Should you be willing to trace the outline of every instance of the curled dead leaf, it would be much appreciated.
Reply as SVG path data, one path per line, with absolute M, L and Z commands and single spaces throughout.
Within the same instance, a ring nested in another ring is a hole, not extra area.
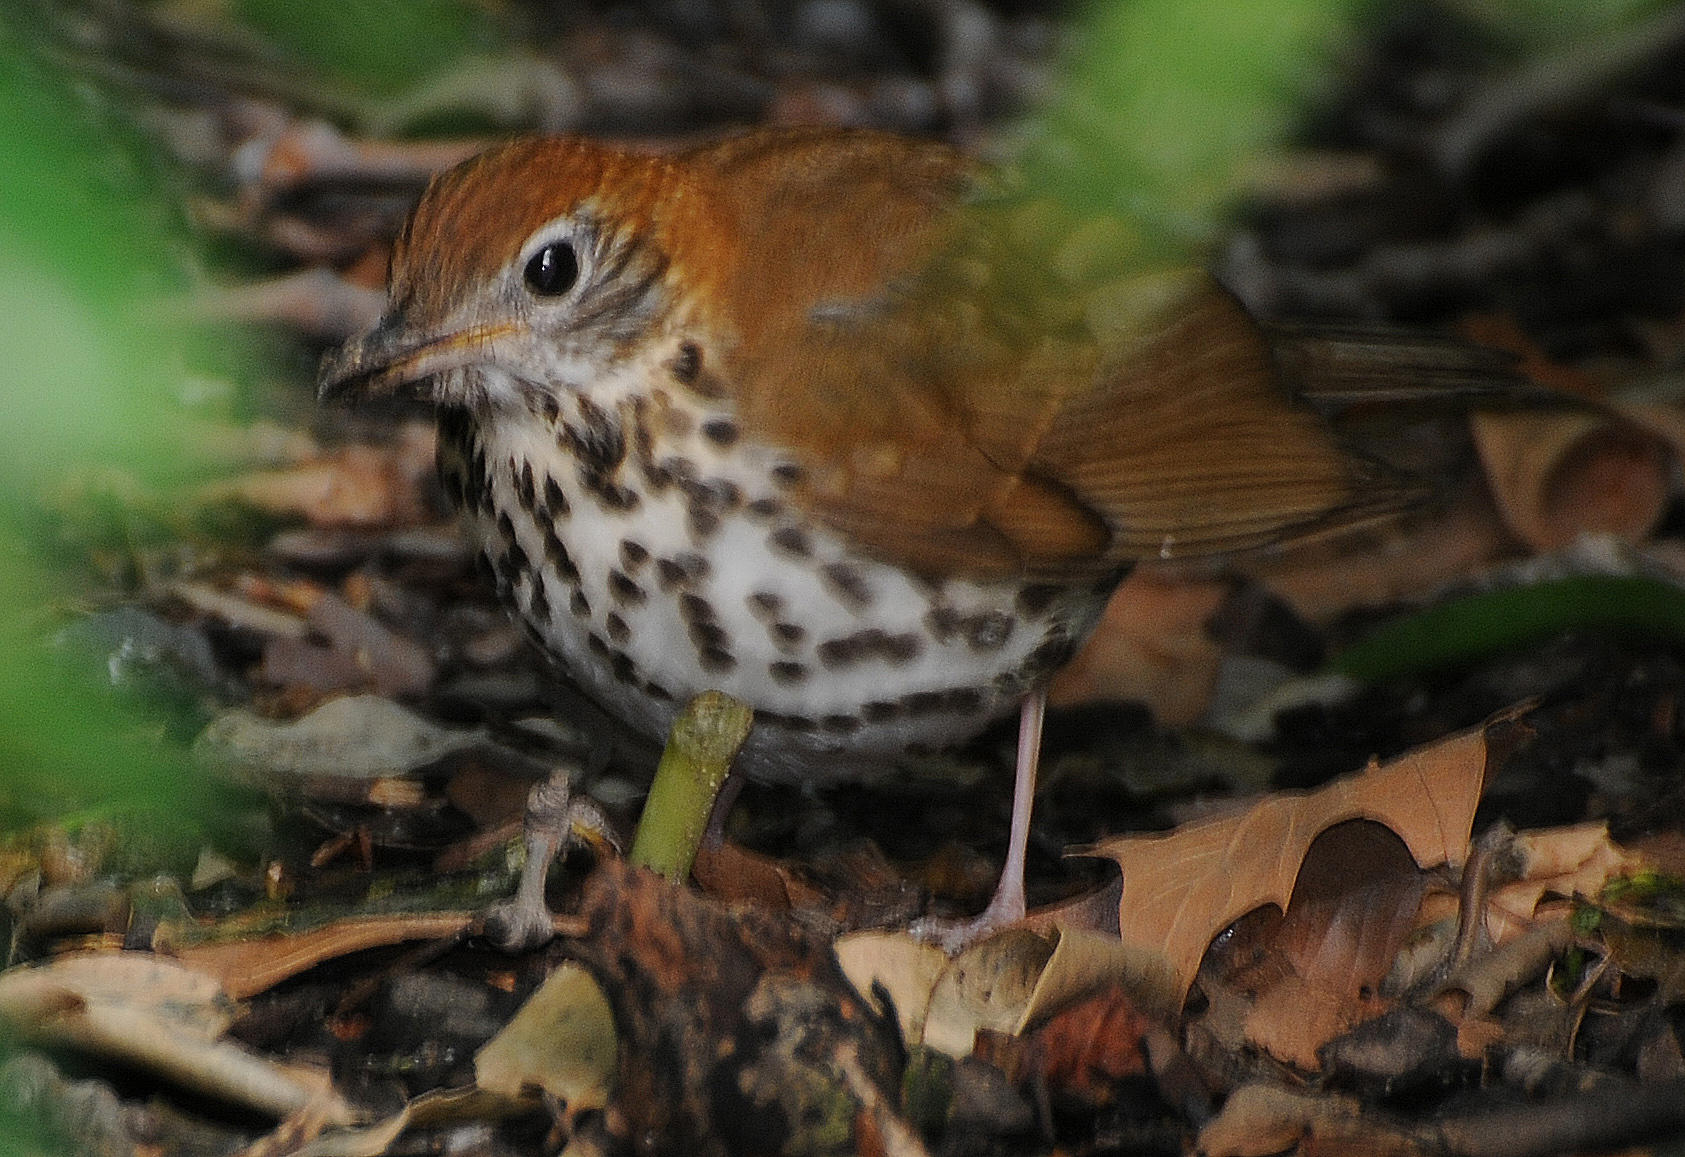
M 1213 937 L 1248 911 L 1272 904 L 1286 910 L 1311 843 L 1333 825 L 1358 818 L 1385 825 L 1401 839 L 1419 867 L 1462 862 L 1485 776 L 1487 747 L 1484 728 L 1450 738 L 1306 794 L 1281 793 L 1267 797 L 1241 813 L 1188 823 L 1168 835 L 1120 837 L 1102 841 L 1085 852 L 1116 859 L 1123 871 L 1120 925 L 1123 942 L 1144 951 L 1162 953 L 1184 996 Z
M 1662 438 L 1614 414 L 1589 410 L 1551 413 L 1484 413 L 1473 417 L 1473 430 L 1495 499 L 1507 526 L 1526 544 L 1539 552 L 1560 549 L 1586 534 L 1607 534 L 1634 543 L 1645 537 L 1661 518 L 1668 500 L 1674 456 Z
M 1498 509 L 1509 529 L 1526 544 L 1539 552 L 1563 548 L 1584 534 L 1607 534 L 1630 542 L 1644 538 L 1660 519 L 1668 499 L 1680 439 L 1665 436 L 1666 421 L 1644 421 L 1635 414 L 1624 416 L 1619 407 L 1585 407 L 1548 411 L 1478 413 L 1472 417 L 1472 431 Z M 1517 354 L 1521 370 L 1535 382 L 1569 397 L 1598 398 L 1604 391 L 1588 374 L 1549 359 L 1510 318 L 1478 317 L 1465 322 L 1464 331 L 1476 341 Z

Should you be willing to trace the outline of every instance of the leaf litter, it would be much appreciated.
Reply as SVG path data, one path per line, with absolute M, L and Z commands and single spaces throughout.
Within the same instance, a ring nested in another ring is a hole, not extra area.
M 237 850 L 171 907 L 94 867 L 56 868 L 45 841 L 14 840 L 3 863 L 26 962 L 0 974 L 0 1016 L 13 1031 L 126 1064 L 281 1122 L 243 1135 L 258 1152 L 383 1153 L 412 1136 L 496 1136 L 503 1152 L 622 1146 L 649 1137 L 659 1151 L 966 1152 L 1022 1151 L 1522 1153 L 1604 1148 L 1680 1130 L 1682 967 L 1674 884 L 1636 849 L 1680 827 L 1679 641 L 1626 635 L 1461 654 L 1328 692 L 1302 681 L 1373 619 L 1359 607 L 1425 605 L 1534 551 L 1583 576 L 1582 535 L 1629 544 L 1613 572 L 1678 588 L 1673 479 L 1684 424 L 1672 400 L 1618 398 L 1610 415 L 1482 422 L 1465 433 L 1485 473 L 1446 509 L 1369 540 L 1246 562 L 1234 573 L 1136 577 L 1059 688 L 1084 743 L 1051 736 L 1037 868 L 1046 901 L 1026 924 L 955 959 L 864 923 L 900 924 L 930 904 L 929 888 L 991 879 L 998 742 L 932 765 L 903 797 L 849 789 L 820 800 L 751 787 L 725 844 L 702 851 L 689 888 L 626 866 L 605 840 L 564 847 L 539 889 L 554 907 L 548 946 L 506 956 L 486 946 L 482 914 L 511 888 L 525 854 L 510 801 L 551 769 L 601 800 L 635 800 L 622 753 L 524 723 L 556 717 L 531 654 L 510 638 L 453 542 L 428 476 L 428 435 L 413 422 L 378 425 L 334 446 L 285 428 L 278 457 L 194 497 L 282 523 L 264 550 L 208 556 L 142 584 L 149 610 L 204 638 L 228 679 L 200 747 L 244 784 L 276 793 L 261 851 Z M 199 210 L 213 226 L 310 268 L 304 280 L 198 301 L 207 318 L 239 312 L 315 336 L 348 332 L 317 300 L 324 275 L 341 287 L 336 313 L 367 310 L 399 206 L 427 175 L 474 144 L 356 138 L 277 103 L 218 114 L 236 197 Z M 1627 300 L 1591 320 L 1521 272 L 1499 296 L 1530 301 L 1523 325 L 1486 315 L 1463 325 L 1553 387 L 1605 397 L 1616 349 L 1632 369 L 1678 357 L 1677 304 L 1660 320 Z M 1243 247 L 1228 255 L 1238 291 L 1304 308 L 1364 285 L 1361 316 L 1410 314 L 1393 298 L 1481 250 L 1454 235 L 1403 259 L 1380 244 L 1366 280 L 1282 244 L 1295 203 L 1328 229 L 1328 204 L 1283 198 L 1247 228 L 1277 264 L 1246 267 Z M 1242 657 L 1261 666 L 1271 704 L 1246 751 L 1194 728 Z M 398 1008 L 401 982 L 420 975 L 498 1011 L 446 1040 L 442 1007 Z M 571 68 L 638 58 L 610 25 L 567 40 Z M 772 108 L 821 108 L 848 97 L 791 76 Z M 1349 206 L 1392 198 L 1372 166 L 1347 173 Z M 1094 704 L 1125 692 L 1152 704 L 1158 722 Z M 293 1072 L 293 1055 L 334 1056 L 333 1078 Z M 423 104 L 469 100 L 445 83 L 416 92 Z M 414 792 L 343 787 L 406 777 Z M 1544 211 L 1533 227 L 1548 245 L 1561 225 Z M 311 862 L 326 845 L 361 851 Z M 1122 875 L 1086 875 L 1099 856 Z M 1081 844 L 1089 869 L 1059 859 Z

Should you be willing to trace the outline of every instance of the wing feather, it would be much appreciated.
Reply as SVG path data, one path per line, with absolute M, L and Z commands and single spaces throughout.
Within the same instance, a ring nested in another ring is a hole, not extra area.
M 1011 211 L 973 193 L 974 171 L 947 149 L 871 136 L 854 149 L 795 134 L 724 159 L 720 165 L 719 212 L 740 240 L 714 271 L 730 380 L 747 431 L 794 454 L 808 469 L 797 499 L 836 530 L 891 561 L 927 573 L 1079 582 L 1139 558 L 1188 557 L 1248 549 L 1390 516 L 1424 497 L 1418 482 L 1345 446 L 1325 416 L 1293 396 L 1269 333 L 1203 273 L 1158 274 L 1089 284 L 1063 276 L 1045 254 L 1013 233 Z M 1301 340 L 1290 366 L 1300 390 L 1324 362 L 1339 369 L 1328 397 L 1401 389 L 1359 367 L 1354 344 L 1315 346 Z M 1456 385 L 1411 384 L 1410 396 L 1464 387 L 1481 376 L 1455 361 Z M 818 152 L 793 166 L 778 157 L 780 146 Z M 798 278 L 782 266 L 802 262 Z M 839 257 L 835 238 L 851 239 Z

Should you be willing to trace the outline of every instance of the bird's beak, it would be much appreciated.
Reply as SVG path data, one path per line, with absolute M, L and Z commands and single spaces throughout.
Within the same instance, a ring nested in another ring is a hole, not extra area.
M 325 354 L 318 373 L 318 397 L 320 401 L 371 399 L 392 395 L 404 387 L 486 358 L 487 347 L 498 338 L 514 332 L 512 324 L 481 325 L 442 333 L 411 326 L 402 313 L 389 313 L 372 330 Z

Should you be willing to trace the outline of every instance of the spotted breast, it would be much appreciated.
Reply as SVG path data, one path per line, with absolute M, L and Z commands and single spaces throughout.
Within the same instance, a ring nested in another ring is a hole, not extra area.
M 647 735 L 662 736 L 680 705 L 702 689 L 721 689 L 755 707 L 757 725 L 741 759 L 756 777 L 808 781 L 888 773 L 899 756 L 925 754 L 971 737 L 1064 663 L 1093 625 L 1113 577 L 1073 585 L 918 575 L 864 553 L 804 513 L 791 494 L 804 477 L 802 465 L 745 435 L 730 411 L 694 391 L 703 369 L 698 348 L 681 341 L 646 365 L 632 364 L 578 392 L 535 394 L 525 411 L 487 424 L 460 406 L 441 411 L 439 469 L 444 488 L 466 514 L 489 570 L 531 638 L 595 699 Z

